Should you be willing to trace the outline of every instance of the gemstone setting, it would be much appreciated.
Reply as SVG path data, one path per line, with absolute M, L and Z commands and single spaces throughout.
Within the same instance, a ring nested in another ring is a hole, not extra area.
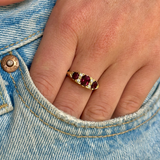
M 85 86 L 89 86 L 88 85 L 90 82 L 90 77 L 86 75 L 84 75 L 81 79 L 81 85 Z
M 68 71 L 67 74 L 70 78 L 78 84 L 87 89 L 93 90 L 97 90 L 99 87 L 98 82 L 96 80 L 89 76 L 84 74 L 85 73 L 76 72 L 72 72 Z
M 76 79 L 78 80 L 74 80 L 79 84 L 81 84 L 80 79 Z
M 78 72 L 75 72 L 72 74 L 72 78 L 75 80 L 79 78 L 79 73 Z
M 98 84 L 96 81 L 94 81 L 91 86 L 91 89 L 94 90 L 97 88 Z

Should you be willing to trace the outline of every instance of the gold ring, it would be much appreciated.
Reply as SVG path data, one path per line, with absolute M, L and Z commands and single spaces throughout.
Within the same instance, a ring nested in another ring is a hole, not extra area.
M 97 81 L 91 77 L 83 73 L 78 72 L 74 72 L 68 71 L 67 74 L 73 81 L 85 88 L 92 90 L 97 90 L 99 87 L 99 85 Z

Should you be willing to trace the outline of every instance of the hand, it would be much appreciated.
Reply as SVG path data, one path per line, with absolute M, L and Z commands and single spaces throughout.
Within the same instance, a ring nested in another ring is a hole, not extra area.
M 160 23 L 159 19 L 160 15 L 160 0 L 151 0 L 147 1 L 143 0 L 137 2 L 133 0 L 123 1 L 125 0 L 113 1 L 106 0 L 100 1 L 93 0 L 91 1 L 81 0 L 77 1 L 67 0 L 58 0 L 53 10 L 47 25 L 40 45 L 35 56 L 30 72 L 32 78 L 36 86 L 45 97 L 58 108 L 71 115 L 84 120 L 95 121 L 101 121 L 120 116 L 132 113 L 138 110 L 155 82 L 159 78 L 160 74 Z M 68 69 L 72 71 L 78 71 L 89 75 L 99 81 L 100 88 L 96 91 L 92 92 L 78 85 L 65 76 Z

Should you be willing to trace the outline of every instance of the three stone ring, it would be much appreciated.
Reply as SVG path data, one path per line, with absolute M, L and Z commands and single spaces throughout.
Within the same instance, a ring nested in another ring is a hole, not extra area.
M 92 90 L 97 90 L 99 87 L 99 85 L 97 81 L 91 77 L 83 73 L 78 72 L 74 72 L 68 71 L 67 74 L 73 81 L 85 88 Z

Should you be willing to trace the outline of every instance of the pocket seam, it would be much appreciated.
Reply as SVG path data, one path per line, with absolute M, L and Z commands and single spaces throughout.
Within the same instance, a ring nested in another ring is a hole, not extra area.
M 0 98 L 2 101 L 1 105 L 0 106 L 0 116 L 13 110 L 13 108 L 9 102 L 8 101 L 10 100 L 7 101 L 8 98 L 4 97 L 7 95 L 5 95 L 6 89 L 3 83 L 3 80 L 1 76 L 0 78 L 1 83 L 0 88 Z
M 4 103 L 0 106 L 0 110 L 2 110 L 2 109 L 7 107 L 9 105 L 5 102 L 2 92 L 0 92 L 0 96 L 3 102 Z
M 30 38 L 34 36 L 38 33 L 44 30 L 45 29 L 42 29 L 32 34 L 27 37 L 23 38 L 23 39 L 9 45 L 2 48 L 0 48 L 0 51 L 4 49 L 6 49 L 10 47 L 14 47 L 13 46 L 18 44 L 28 39 L 29 38 Z
M 0 106 L 0 110 L 7 107 L 8 105 L 9 104 L 5 103 L 4 104 Z

